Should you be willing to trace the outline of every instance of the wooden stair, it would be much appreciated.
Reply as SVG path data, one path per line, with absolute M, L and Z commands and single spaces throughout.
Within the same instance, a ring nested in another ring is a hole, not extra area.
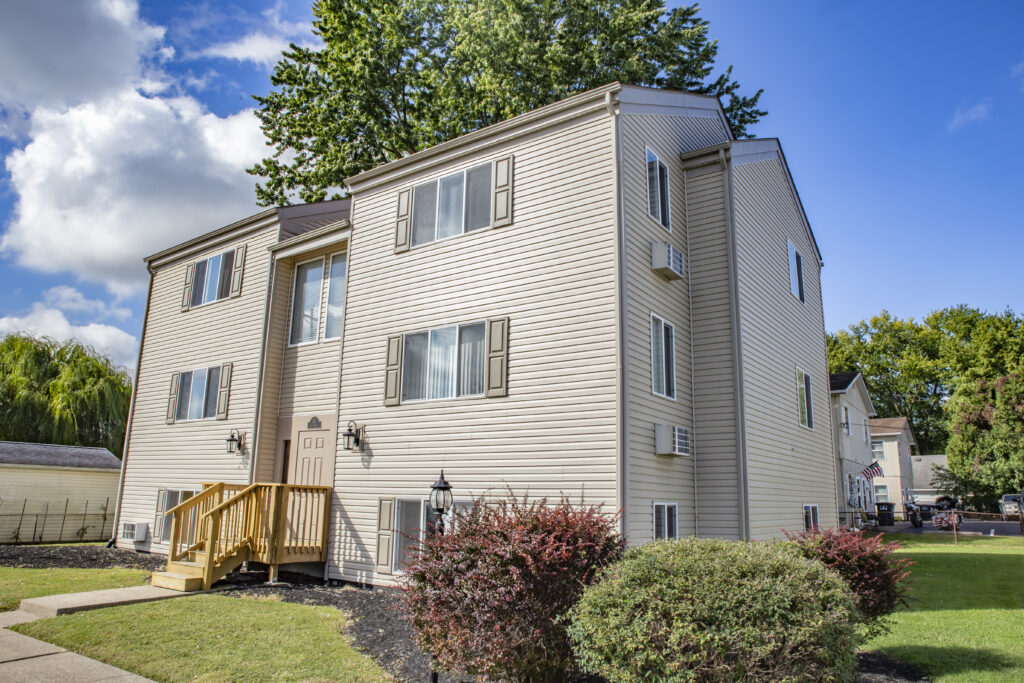
M 244 562 L 251 560 L 269 564 L 271 580 L 276 580 L 279 563 L 321 561 L 326 559 L 328 517 L 331 493 L 330 487 L 271 484 L 233 485 L 218 483 L 204 485 L 203 491 L 166 512 L 173 516 L 170 546 L 166 570 L 152 573 L 151 585 L 182 591 L 208 590 L 214 583 L 235 570 Z

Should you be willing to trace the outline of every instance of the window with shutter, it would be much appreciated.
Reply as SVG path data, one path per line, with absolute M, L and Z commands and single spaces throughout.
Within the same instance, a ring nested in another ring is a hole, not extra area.
M 485 324 L 481 322 L 405 334 L 403 348 L 401 402 L 440 399 L 484 394 L 484 356 Z
M 394 548 L 394 534 L 395 498 L 380 498 L 378 504 L 377 539 L 376 547 L 375 568 L 378 573 L 391 574 Z
M 185 280 L 181 305 L 181 311 L 187 311 L 191 307 L 192 295 L 195 271 L 195 264 L 190 264 L 186 266 Z
M 399 405 L 401 401 L 403 342 L 403 335 L 396 335 L 388 338 L 386 352 L 386 365 L 384 405 L 388 406 Z
M 228 363 L 220 366 L 198 368 L 172 374 L 168 403 L 166 420 L 167 424 L 213 418 L 226 419 L 232 364 Z
M 182 303 L 182 310 L 187 310 L 208 304 L 223 299 L 240 295 L 246 245 L 242 245 L 236 249 L 223 252 L 189 265 L 186 269 L 186 275 Z
M 172 373 L 169 392 L 166 416 L 165 420 L 167 424 L 173 424 L 176 420 L 178 408 L 178 398 L 180 378 L 179 373 Z

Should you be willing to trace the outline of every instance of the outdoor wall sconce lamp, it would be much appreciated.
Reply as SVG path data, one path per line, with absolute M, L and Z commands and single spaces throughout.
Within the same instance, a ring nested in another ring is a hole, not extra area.
M 342 435 L 345 441 L 345 449 L 351 451 L 359 449 L 363 440 L 364 427 L 357 424 L 353 421 L 349 421 L 346 431 Z
M 239 454 L 244 453 L 245 445 L 245 433 L 238 430 L 232 429 L 226 441 L 227 454 Z

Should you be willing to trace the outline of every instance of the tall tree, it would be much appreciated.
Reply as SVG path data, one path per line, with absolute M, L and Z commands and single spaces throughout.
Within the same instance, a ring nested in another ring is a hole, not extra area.
M 724 98 L 723 106 L 735 134 L 740 138 L 766 113 L 757 108 L 761 90 L 750 96 L 741 95 L 731 67 L 713 77 L 718 42 L 708 39 L 708 22 L 698 17 L 698 5 L 667 10 L 663 0 L 316 0 L 313 6 L 314 30 L 324 44 L 314 49 L 291 46 L 272 74 L 273 93 L 256 98 L 261 125 L 275 153 L 248 171 L 264 180 L 256 190 L 261 205 L 285 204 L 297 195 L 304 202 L 340 196 L 344 178 L 463 134 L 612 81 L 653 87 L 694 91 Z
M 62 343 L 12 334 L 0 341 L 0 439 L 6 440 L 106 447 L 119 457 L 123 448 L 132 384 L 129 373 L 113 366 L 109 359 L 74 341 Z

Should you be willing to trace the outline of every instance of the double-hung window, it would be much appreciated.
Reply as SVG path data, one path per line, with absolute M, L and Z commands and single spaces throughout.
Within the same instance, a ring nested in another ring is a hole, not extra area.
M 319 258 L 314 260 L 298 264 L 295 270 L 291 318 L 290 345 L 295 345 L 316 342 L 318 338 L 321 307 L 321 301 L 324 267 L 324 258 Z
M 646 163 L 649 215 L 660 222 L 665 228 L 671 230 L 670 223 L 670 196 L 668 170 L 666 165 L 650 149 L 646 149 Z
M 395 570 L 405 570 L 411 558 L 410 554 L 422 542 L 426 535 L 436 532 L 439 517 L 426 499 L 398 499 L 396 507 L 396 516 L 394 528 L 397 533 L 393 566 Z M 462 514 L 472 507 L 472 503 L 467 501 L 456 501 L 451 511 L 446 514 L 444 520 L 446 531 L 452 531 L 455 525 L 456 513 Z
M 850 436 L 851 432 L 850 416 L 850 412 L 848 406 L 843 405 L 842 410 L 842 425 L 843 431 L 846 436 Z
M 652 387 L 653 394 L 673 399 L 676 397 L 674 361 L 675 357 L 674 344 L 674 326 L 652 313 L 651 318 Z
M 875 501 L 879 503 L 885 503 L 889 502 L 889 494 L 888 485 L 882 484 L 874 485 Z
M 653 502 L 653 536 L 655 540 L 666 540 L 678 538 L 677 521 L 677 504 L 673 503 Z
M 804 283 L 802 263 L 802 256 L 796 249 L 792 242 L 788 243 L 790 274 L 791 293 L 802 302 L 805 300 L 804 291 Z
M 220 385 L 221 365 L 207 368 L 200 368 L 182 372 L 180 376 L 177 399 L 176 421 L 196 420 L 214 418 L 217 413 L 218 392 Z
M 803 507 L 803 521 L 805 530 L 812 530 L 818 528 L 819 524 L 818 509 L 818 505 L 813 505 L 805 504 Z
M 168 542 L 171 538 L 173 517 L 165 514 L 170 510 L 194 496 L 198 492 L 193 490 L 161 489 L 158 493 L 156 516 L 153 533 L 155 539 L 161 542 Z M 191 528 L 190 534 L 194 532 Z
M 871 451 L 873 460 L 877 461 L 881 461 L 885 459 L 885 454 L 884 441 L 876 440 L 871 442 Z
M 344 308 L 345 288 L 345 283 L 347 264 L 346 253 L 332 255 L 329 265 L 327 302 L 326 303 L 325 340 L 337 339 L 341 337 Z
M 813 429 L 813 411 L 812 402 L 811 379 L 810 375 L 797 368 L 797 389 L 799 412 L 799 421 L 801 425 L 809 429 Z
M 412 245 L 416 246 L 440 240 L 457 235 L 489 227 L 491 219 L 491 201 L 492 163 L 484 164 L 415 186 L 413 190 L 412 221 Z
M 231 283 L 235 257 L 235 250 L 230 250 L 195 263 L 192 283 L 190 308 L 192 308 L 221 299 L 228 298 L 231 292 Z
M 402 378 L 402 401 L 408 401 L 484 395 L 484 356 L 485 324 L 480 322 L 434 329 L 405 335 Z

